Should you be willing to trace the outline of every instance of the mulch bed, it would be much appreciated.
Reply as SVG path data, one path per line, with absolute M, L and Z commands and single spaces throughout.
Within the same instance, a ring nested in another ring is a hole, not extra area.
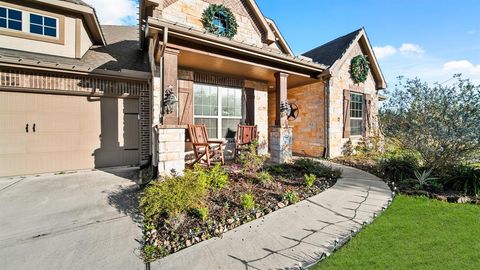
M 239 166 L 235 164 L 231 164 L 225 168 L 229 173 L 230 180 L 228 185 L 219 191 L 209 191 L 205 205 L 209 209 L 207 221 L 203 221 L 192 213 L 185 214 L 174 220 L 165 220 L 154 229 L 145 231 L 146 244 L 157 246 L 162 253 L 158 256 L 163 257 L 195 244 L 213 237 L 219 237 L 224 233 L 246 223 L 264 216 L 289 205 L 288 201 L 283 196 L 286 191 L 294 192 L 300 201 L 320 193 L 337 183 L 335 178 L 318 177 L 313 186 L 308 188 L 305 184 L 304 173 L 293 165 L 283 165 L 280 169 L 273 167 L 267 168 L 274 179 L 271 185 L 263 186 L 254 178 L 243 174 Z M 240 196 L 248 192 L 254 196 L 256 207 L 251 210 L 244 210 L 240 202 Z

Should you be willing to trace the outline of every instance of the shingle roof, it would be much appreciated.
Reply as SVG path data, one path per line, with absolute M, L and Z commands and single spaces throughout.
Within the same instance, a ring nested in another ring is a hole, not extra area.
M 139 49 L 138 27 L 134 26 L 119 26 L 107 25 L 102 27 L 107 42 L 107 46 L 94 46 L 89 50 L 85 54 L 81 59 L 77 59 L 50 55 L 0 48 L 0 56 L 13 57 L 23 59 L 33 60 L 43 62 L 57 63 L 63 65 L 79 66 L 91 68 L 91 70 L 98 69 L 104 69 L 114 71 L 120 71 L 124 69 L 149 72 L 149 67 L 147 54 Z
M 343 55 L 360 32 L 364 28 L 362 28 L 340 37 L 318 47 L 307 52 L 301 55 L 307 57 L 312 58 L 314 62 L 322 64 L 329 66 L 333 65 L 337 60 L 341 59 Z

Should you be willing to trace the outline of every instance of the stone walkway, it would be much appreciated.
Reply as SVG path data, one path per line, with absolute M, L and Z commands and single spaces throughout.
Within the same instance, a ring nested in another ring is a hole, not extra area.
M 352 231 L 361 229 L 365 222 L 371 222 L 375 213 L 380 213 L 392 197 L 389 187 L 377 177 L 357 169 L 339 165 L 330 164 L 343 170 L 343 177 L 331 188 L 320 194 L 289 207 L 277 211 L 262 218 L 246 224 L 224 234 L 223 238 L 215 238 L 208 240 L 152 263 L 151 268 L 160 270 L 177 269 L 295 269 L 310 267 L 324 256 L 329 255 L 337 240 L 341 242 L 349 237 Z

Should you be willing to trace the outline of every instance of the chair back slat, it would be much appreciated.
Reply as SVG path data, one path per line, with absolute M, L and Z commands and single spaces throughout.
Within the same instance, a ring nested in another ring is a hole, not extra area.
M 257 130 L 257 126 L 239 125 L 238 124 L 237 131 L 237 142 L 241 144 L 247 144 L 251 143 L 257 139 L 258 135 Z
M 190 138 L 192 142 L 193 145 L 200 144 L 207 144 L 208 142 L 208 136 L 206 126 L 202 124 L 203 125 L 190 125 L 188 126 Z

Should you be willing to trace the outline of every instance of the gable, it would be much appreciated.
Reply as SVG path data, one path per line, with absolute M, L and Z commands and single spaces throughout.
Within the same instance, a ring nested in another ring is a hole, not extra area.
M 208 8 L 211 4 L 221 4 L 230 9 L 235 16 L 238 26 L 237 34 L 232 39 L 232 40 L 260 48 L 270 47 L 271 48 L 284 52 L 282 49 L 276 46 L 268 46 L 276 41 L 272 30 L 254 2 L 250 0 L 166 0 L 157 8 L 161 10 L 160 15 L 163 19 L 202 31 L 204 30 L 202 19 L 203 11 Z

